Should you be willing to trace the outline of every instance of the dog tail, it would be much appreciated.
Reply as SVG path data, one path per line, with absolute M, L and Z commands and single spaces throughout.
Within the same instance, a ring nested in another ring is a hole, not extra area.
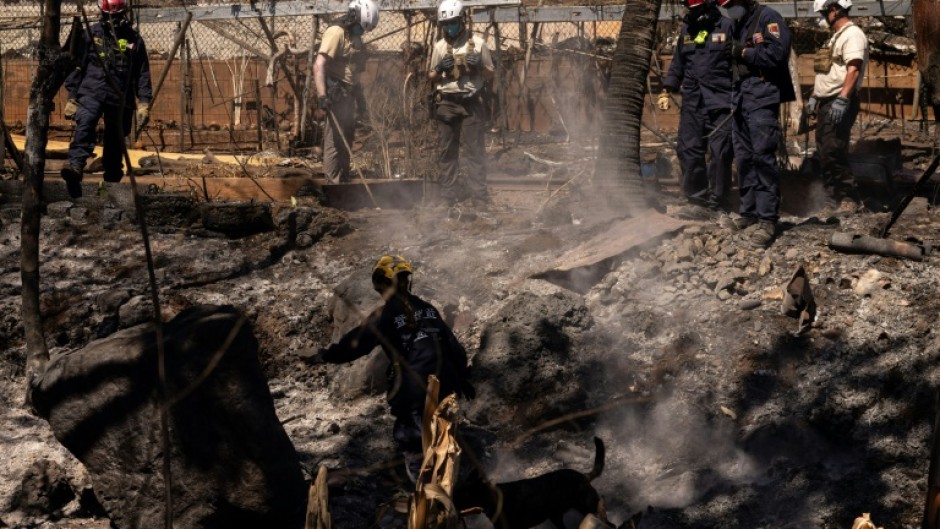
M 591 472 L 586 476 L 590 482 L 600 476 L 604 468 L 606 451 L 603 441 L 599 437 L 594 437 L 594 441 L 596 450 L 594 463 Z

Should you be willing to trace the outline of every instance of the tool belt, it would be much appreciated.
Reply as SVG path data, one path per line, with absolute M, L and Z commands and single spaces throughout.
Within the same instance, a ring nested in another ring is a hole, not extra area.
M 352 86 L 340 80 L 329 77 L 327 77 L 326 80 L 327 95 L 331 101 L 338 101 L 350 97 L 352 94 Z
M 832 56 L 832 50 L 828 47 L 821 47 L 815 52 L 814 61 L 814 72 L 825 74 L 829 72 L 833 63 Z

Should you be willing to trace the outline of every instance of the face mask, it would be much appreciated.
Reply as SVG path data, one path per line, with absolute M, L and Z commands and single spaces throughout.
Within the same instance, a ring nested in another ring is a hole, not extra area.
M 447 36 L 452 38 L 457 37 L 460 33 L 462 28 L 460 22 L 452 22 L 454 23 L 449 23 L 445 25 L 445 32 Z
M 350 29 L 350 31 L 353 36 L 358 36 L 356 37 L 363 35 L 364 31 L 363 27 L 359 24 L 354 24 Z
M 822 29 L 829 29 L 830 26 L 826 18 L 824 17 L 823 17 L 818 20 L 818 26 Z
M 745 16 L 746 12 L 746 8 L 741 5 L 737 5 L 727 8 L 721 8 L 722 14 L 726 17 L 733 20 L 739 20 Z

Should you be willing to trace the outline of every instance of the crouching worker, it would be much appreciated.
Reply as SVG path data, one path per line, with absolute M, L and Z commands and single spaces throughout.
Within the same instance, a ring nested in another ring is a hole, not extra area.
M 400 256 L 385 255 L 380 258 L 373 269 L 372 278 L 373 286 L 386 303 L 370 315 L 357 327 L 341 338 L 339 342 L 323 349 L 306 361 L 310 363 L 348 363 L 365 355 L 380 345 L 391 362 L 389 377 L 391 382 L 387 397 L 395 420 L 393 434 L 397 450 L 404 457 L 410 480 L 415 481 L 422 461 L 422 418 L 428 376 L 434 374 L 440 381 L 440 399 L 455 392 L 459 397 L 473 399 L 475 391 L 469 380 L 467 353 L 435 307 L 410 292 L 411 264 Z
M 137 100 L 136 115 L 139 124 L 148 116 L 152 93 L 151 77 L 147 52 L 143 39 L 131 25 L 127 12 L 126 0 L 98 0 L 101 19 L 90 27 L 91 35 L 85 34 L 85 53 L 78 67 L 67 76 L 65 83 L 68 94 L 68 100 L 64 110 L 64 117 L 75 121 L 74 137 L 70 145 L 67 165 L 60 171 L 71 197 L 78 198 L 82 195 L 81 182 L 87 160 L 94 150 L 98 120 L 104 117 L 104 140 L 103 151 L 104 181 L 119 182 L 124 174 L 122 168 L 123 143 L 131 128 L 135 96 Z

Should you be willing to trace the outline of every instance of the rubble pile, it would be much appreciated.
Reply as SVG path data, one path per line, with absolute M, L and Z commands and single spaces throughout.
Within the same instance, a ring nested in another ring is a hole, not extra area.
M 767 251 L 750 249 L 739 235 L 714 223 L 693 224 L 616 258 L 583 295 L 531 276 L 552 266 L 558 257 L 599 231 L 580 211 L 558 216 L 549 229 L 530 212 L 499 208 L 485 217 L 457 220 L 440 209 L 363 211 L 341 214 L 327 208 L 299 206 L 271 211 L 269 229 L 226 233 L 210 230 L 196 218 L 187 226 L 157 229 L 153 241 L 165 319 L 199 303 L 232 304 L 250 319 L 276 412 L 310 480 L 321 463 L 331 469 L 330 502 L 332 518 L 345 527 L 404 527 L 404 515 L 395 511 L 396 493 L 404 488 L 391 442 L 392 419 L 384 402 L 384 355 L 377 352 L 348 366 L 306 365 L 302 359 L 330 343 L 379 301 L 369 286 L 368 270 L 377 255 L 390 252 L 406 254 L 416 267 L 414 291 L 438 307 L 472 355 L 478 398 L 461 404 L 470 423 L 461 427 L 485 440 L 480 455 L 495 481 L 517 479 L 564 467 L 588 471 L 593 459 L 593 435 L 607 445 L 607 464 L 594 485 L 604 497 L 612 520 L 619 523 L 644 509 L 641 527 L 746 527 L 793 524 L 842 528 L 863 511 L 890 526 L 919 524 L 926 481 L 928 449 L 939 377 L 936 332 L 938 271 L 932 264 L 874 255 L 842 255 L 827 247 L 833 231 L 874 233 L 885 215 L 862 213 L 839 218 L 783 217 L 779 237 Z M 143 252 L 131 219 L 107 222 L 88 198 L 87 215 L 51 214 L 42 221 L 42 267 L 45 331 L 54 358 L 149 319 Z M 21 408 L 25 351 L 19 316 L 19 225 L 13 218 L 0 229 L 0 384 L 3 451 L 15 457 L 0 459 L 0 519 L 7 523 L 108 525 L 88 498 L 88 477 L 82 465 L 55 441 L 48 425 Z M 783 287 L 801 264 L 819 308 L 812 328 L 796 336 L 797 320 L 782 314 Z M 900 221 L 893 233 L 931 240 L 940 226 L 934 210 L 919 202 Z M 43 490 L 37 464 L 57 471 Z

